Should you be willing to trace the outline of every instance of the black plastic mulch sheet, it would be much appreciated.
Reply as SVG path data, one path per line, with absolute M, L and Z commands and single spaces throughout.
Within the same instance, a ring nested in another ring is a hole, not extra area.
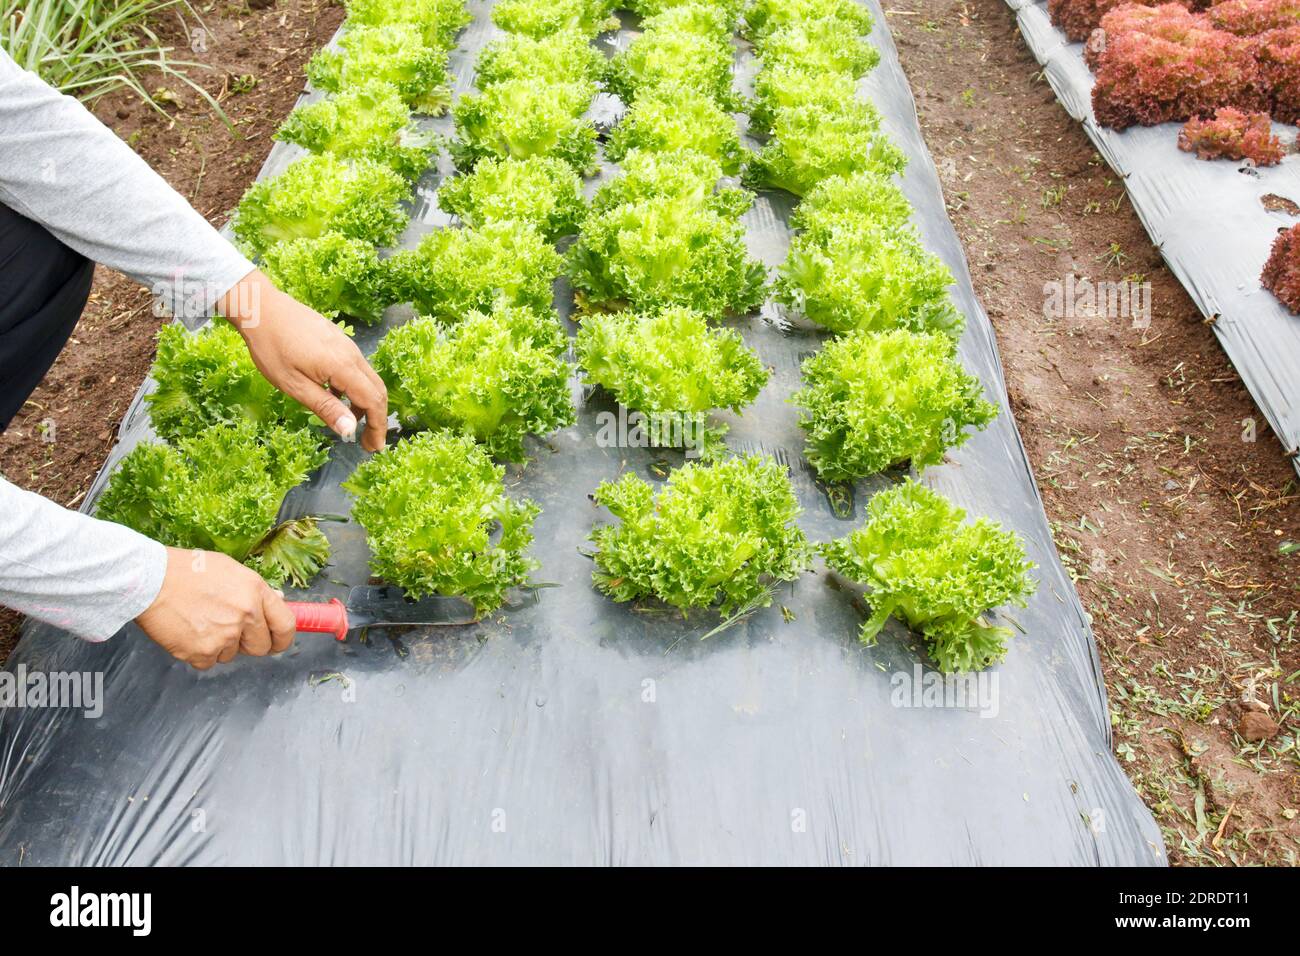
M 1300 202 L 1300 157 L 1288 154 L 1278 166 L 1258 168 L 1246 162 L 1206 161 L 1176 148 L 1180 122 L 1118 131 L 1098 125 L 1090 101 L 1095 78 L 1083 60 L 1083 44 L 1071 43 L 1050 21 L 1046 0 L 1007 0 L 1029 47 L 1065 110 L 1081 123 L 1100 154 L 1123 179 L 1131 201 L 1156 246 L 1204 316 L 1213 319 L 1213 331 L 1298 471 L 1300 462 L 1300 322 L 1259 281 L 1277 232 L 1300 222 L 1300 215 L 1286 212 Z M 1274 122 L 1272 130 L 1286 142 L 1293 138 L 1294 128 Z
M 534 461 L 506 477 L 511 491 L 541 503 L 534 550 L 543 566 L 536 579 L 553 583 L 476 625 L 337 643 L 329 636 L 304 636 L 280 659 L 244 659 L 201 675 L 173 661 L 132 627 L 104 645 L 88 645 L 46 626 L 30 626 L 8 668 L 104 672 L 104 713 L 96 720 L 67 709 L 0 712 L 0 862 L 28 864 L 1162 864 L 1166 859 L 1159 831 L 1111 754 L 1104 688 L 1086 616 L 1060 564 L 1006 399 L 991 329 L 974 295 L 889 35 L 880 25 L 873 38 L 884 60 L 863 84 L 911 161 L 904 184 L 928 244 L 954 268 L 956 300 L 971 321 L 960 354 L 1004 411 L 997 422 L 924 478 L 972 512 L 996 518 L 1022 533 L 1041 580 L 1004 664 L 987 672 L 974 695 L 933 700 L 932 669 L 918 639 L 893 622 L 874 648 L 857 643 L 863 604 L 821 567 L 779 592 L 775 606 L 701 642 L 718 617 L 613 604 L 591 588 L 586 534 L 604 516 L 586 495 L 626 468 L 653 477 L 659 455 L 646 449 L 602 447 L 593 436 L 611 401 L 573 386 L 580 410 L 577 424 L 534 446 Z M 775 373 L 757 403 L 732 422 L 731 447 L 770 453 L 789 465 L 814 540 L 844 535 L 860 523 L 864 501 L 887 477 L 857 486 L 851 518 L 838 517 L 803 459 L 795 409 L 784 400 L 798 385 L 798 362 L 819 345 L 820 333 L 792 330 L 770 307 L 737 325 Z M 289 513 L 347 513 L 348 501 L 338 486 L 362 453 L 342 444 L 316 479 L 290 497 Z M 330 523 L 335 560 L 311 593 L 322 598 L 367 580 L 365 534 L 354 524 Z M 763 195 L 746 218 L 755 252 L 774 267 L 786 253 L 790 196 Z M 477 51 L 492 34 L 485 4 L 474 4 L 475 19 L 454 58 L 463 92 Z M 448 221 L 434 209 L 434 174 L 424 180 L 404 246 Z M 136 409 L 109 464 L 149 433 L 146 414 Z M 276 172 L 296 153 L 277 147 L 263 174 Z M 755 64 L 741 43 L 739 74 L 747 81 Z M 381 332 L 362 329 L 358 338 L 369 350 Z M 624 31 L 600 42 L 625 46 Z

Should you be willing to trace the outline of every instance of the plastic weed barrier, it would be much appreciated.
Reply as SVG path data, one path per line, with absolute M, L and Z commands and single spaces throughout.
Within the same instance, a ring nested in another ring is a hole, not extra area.
M 1131 201 L 1154 243 L 1203 315 L 1212 320 L 1216 336 L 1295 466 L 1300 469 L 1300 319 L 1293 315 L 1260 283 L 1260 276 L 1278 231 L 1300 220 L 1288 211 L 1300 202 L 1300 158 L 1287 154 L 1279 165 L 1259 168 L 1245 162 L 1200 160 L 1176 146 L 1181 123 L 1131 128 L 1122 132 L 1098 125 L 1090 104 L 1094 78 L 1083 58 L 1083 43 L 1072 43 L 1051 23 L 1046 0 L 1008 0 L 1024 38 L 1061 103 L 1070 115 L 1081 123 L 1098 151 L 1123 180 Z M 1288 143 L 1295 129 L 1274 121 L 1272 131 Z
M 532 447 L 532 462 L 507 474 L 508 489 L 543 506 L 535 528 L 542 587 L 476 625 L 357 640 L 304 635 L 279 659 L 246 659 L 200 674 L 174 661 L 131 627 L 106 644 L 88 645 L 45 625 L 29 625 L 8 669 L 104 673 L 102 717 L 49 708 L 0 710 L 0 862 L 21 864 L 1163 864 L 1165 853 L 1158 829 L 1111 754 L 1105 693 L 1087 618 L 1058 558 L 1006 399 L 992 331 L 977 302 L 881 11 L 871 3 L 882 62 L 863 83 L 910 162 L 904 184 L 926 241 L 959 276 L 954 300 L 970 319 L 960 356 L 1001 408 L 1000 418 L 924 478 L 974 515 L 987 514 L 1022 534 L 1040 582 L 1004 663 L 982 675 L 979 694 L 935 701 L 924 678 L 934 674 L 919 640 L 893 621 L 874 648 L 858 644 L 862 600 L 818 568 L 777 593 L 774 605 L 703 641 L 718 617 L 615 604 L 592 589 L 586 535 L 603 516 L 587 497 L 600 481 L 630 469 L 650 478 L 662 472 L 653 449 L 605 447 L 595 439 L 598 414 L 616 407 L 574 385 L 578 423 Z M 796 410 L 784 401 L 799 384 L 798 362 L 819 343 L 819 333 L 792 330 L 771 308 L 735 323 L 774 374 L 744 417 L 727 416 L 733 450 L 765 450 L 790 467 L 811 539 L 840 537 L 859 524 L 867 496 L 892 478 L 858 484 L 851 502 L 832 505 L 802 458 Z M 338 486 L 362 454 L 355 445 L 336 445 L 330 462 L 285 504 L 292 513 L 347 513 L 348 501 Z M 365 534 L 356 524 L 330 522 L 334 558 L 312 594 L 330 597 L 368 579 Z M 785 256 L 792 196 L 763 193 L 746 217 L 752 251 L 773 267 Z M 478 3 L 453 61 L 463 93 L 478 51 L 494 32 Z M 436 210 L 434 173 L 424 178 L 404 246 L 450 221 Z M 138 402 L 106 470 L 150 430 Z M 392 309 L 384 328 L 357 332 L 365 349 L 405 313 Z M 281 169 L 296 152 L 277 146 L 263 174 Z M 753 58 L 738 40 L 741 83 L 753 74 Z M 607 123 L 618 103 L 602 95 L 593 110 Z M 626 45 L 625 30 L 601 38 L 604 46 Z

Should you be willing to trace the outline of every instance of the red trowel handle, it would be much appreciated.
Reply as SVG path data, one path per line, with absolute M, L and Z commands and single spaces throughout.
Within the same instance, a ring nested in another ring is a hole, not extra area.
M 286 603 L 295 616 L 297 632 L 320 633 L 333 633 L 339 642 L 346 638 L 349 624 L 346 606 L 336 597 L 327 603 L 290 601 Z

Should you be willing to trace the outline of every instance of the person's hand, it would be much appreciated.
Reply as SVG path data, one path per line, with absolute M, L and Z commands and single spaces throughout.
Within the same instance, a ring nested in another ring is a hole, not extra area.
M 280 291 L 258 270 L 254 270 L 224 296 L 217 308 L 243 336 L 255 365 L 272 384 L 305 406 L 345 440 L 354 439 L 360 413 L 367 419 L 362 447 L 371 452 L 384 448 L 387 425 L 387 390 L 355 344 L 337 325 Z M 346 395 L 352 409 L 339 400 Z
M 168 548 L 167 568 L 160 592 L 148 609 L 135 620 L 144 632 L 175 658 L 203 671 L 218 663 L 227 663 L 240 653 L 257 656 L 281 652 L 292 644 L 295 634 L 295 618 L 279 592 L 273 589 L 256 573 L 224 554 Z

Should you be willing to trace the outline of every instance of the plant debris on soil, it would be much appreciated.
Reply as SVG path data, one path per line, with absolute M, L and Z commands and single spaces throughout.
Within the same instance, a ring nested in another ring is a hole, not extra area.
M 1296 471 L 1191 300 L 1166 267 L 1128 202 L 1122 183 L 1059 104 L 1021 38 L 1014 14 L 1001 0 L 886 0 L 887 18 L 916 97 L 921 124 L 944 185 L 948 209 L 966 248 L 976 288 L 997 332 L 1012 406 L 1040 485 L 1057 543 L 1092 619 L 1103 662 L 1117 756 L 1161 825 L 1172 861 L 1181 864 L 1295 864 L 1300 836 L 1296 682 L 1300 677 L 1296 638 L 1300 527 Z M 1079 281 L 1149 284 L 1149 316 L 1048 308 L 1057 292 Z

